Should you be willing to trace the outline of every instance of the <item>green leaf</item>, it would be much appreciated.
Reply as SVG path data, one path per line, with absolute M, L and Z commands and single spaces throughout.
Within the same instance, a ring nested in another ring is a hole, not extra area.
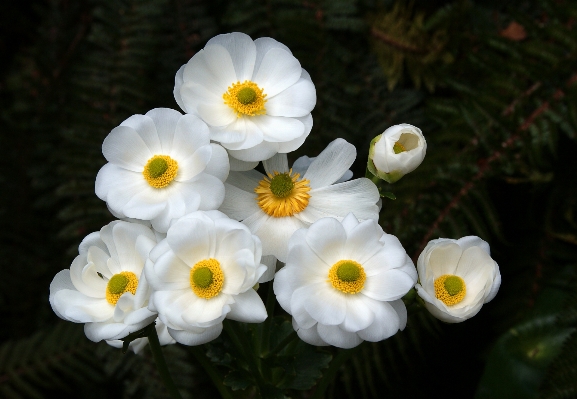
M 250 386 L 255 384 L 254 380 L 251 375 L 247 372 L 243 370 L 236 370 L 228 373 L 225 377 L 223 381 L 224 385 L 231 387 L 231 389 L 235 391 L 238 390 L 243 390 Z

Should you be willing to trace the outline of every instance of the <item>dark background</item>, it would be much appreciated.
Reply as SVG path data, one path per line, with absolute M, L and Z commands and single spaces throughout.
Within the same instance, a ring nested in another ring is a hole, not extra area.
M 577 89 L 577 4 L 571 0 L 492 1 L 250 0 L 28 1 L 4 0 L 0 16 L 0 218 L 0 397 L 119 398 L 166 397 L 148 351 L 138 357 L 86 340 L 81 327 L 58 319 L 48 305 L 48 287 L 55 273 L 70 266 L 82 238 L 113 219 L 94 192 L 94 178 L 104 162 L 100 146 L 107 133 L 128 117 L 158 107 L 178 108 L 172 94 L 175 72 L 216 34 L 240 30 L 256 38 L 269 35 L 287 45 L 310 74 L 318 90 L 313 130 L 303 147 L 288 156 L 292 160 L 301 155 L 315 156 L 334 138 L 341 137 L 358 146 L 355 177 L 364 176 L 369 141 L 392 124 L 406 122 L 422 128 L 429 146 L 424 164 L 390 188 L 398 200 L 384 200 L 381 223 L 387 232 L 397 235 L 414 261 L 430 238 L 477 235 L 489 242 L 504 279 L 498 296 L 470 321 L 456 325 L 441 324 L 424 312 L 411 312 L 407 329 L 381 344 L 364 343 L 355 356 L 341 368 L 329 392 L 329 398 L 400 398 L 443 395 L 462 398 L 577 398 L 577 298 L 575 294 L 577 266 Z M 216 397 L 216 392 L 187 348 L 175 344 L 165 350 L 178 385 L 195 398 Z M 250 396 L 249 390 L 236 392 L 239 397 Z M 308 396 L 295 391 L 294 398 Z

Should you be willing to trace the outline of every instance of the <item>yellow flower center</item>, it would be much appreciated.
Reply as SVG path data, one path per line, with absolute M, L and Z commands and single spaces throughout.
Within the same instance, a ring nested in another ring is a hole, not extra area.
M 462 301 L 466 294 L 466 285 L 464 281 L 461 277 L 454 275 L 443 275 L 434 280 L 435 297 L 440 300 L 448 306 L 452 306 Z
M 142 173 L 145 179 L 149 184 L 151 186 L 159 189 L 167 186 L 175 179 L 178 169 L 178 163 L 168 155 L 156 155 L 149 159 Z
M 309 180 L 305 179 L 298 180 L 300 176 L 297 172 L 293 174 L 292 169 L 287 173 L 280 173 L 276 171 L 264 178 L 254 190 L 257 195 L 256 200 L 261 209 L 270 216 L 277 217 L 282 217 L 291 216 L 304 210 L 308 206 L 310 195 L 307 193 L 310 191 Z
M 135 295 L 138 285 L 138 279 L 134 273 L 125 271 L 117 274 L 113 275 L 108 282 L 106 290 L 106 298 L 108 302 L 115 306 L 119 299 L 125 292 L 129 292 Z
M 238 118 L 244 115 L 251 116 L 266 114 L 265 104 L 267 100 L 265 99 L 266 95 L 263 93 L 263 89 L 259 88 L 257 84 L 246 79 L 244 82 L 233 83 L 223 95 L 224 103 L 234 110 Z
M 341 260 L 333 265 L 329 271 L 328 276 L 328 280 L 335 289 L 347 294 L 356 294 L 363 289 L 366 276 L 364 269 L 358 262 L 351 260 Z
M 197 262 L 190 271 L 190 284 L 193 291 L 197 296 L 205 299 L 209 299 L 215 297 L 221 292 L 224 282 L 224 274 L 221 269 L 220 264 L 214 257 Z

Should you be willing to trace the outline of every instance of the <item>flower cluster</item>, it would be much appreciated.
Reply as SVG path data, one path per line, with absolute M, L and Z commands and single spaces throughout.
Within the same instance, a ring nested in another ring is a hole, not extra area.
M 120 347 L 122 338 L 155 322 L 161 344 L 200 345 L 220 335 L 224 319 L 260 324 L 269 316 L 257 291 L 258 284 L 273 280 L 274 293 L 283 309 L 290 314 L 299 338 L 311 344 L 352 348 L 365 340 L 374 342 L 386 339 L 405 327 L 408 313 L 401 298 L 415 286 L 430 312 L 444 321 L 455 322 L 471 317 L 496 294 L 500 281 L 498 266 L 489 256 L 488 245 L 478 238 L 466 237 L 458 241 L 443 239 L 432 241 L 418 260 L 418 273 L 397 237 L 385 233 L 378 223 L 381 202 L 377 178 L 393 182 L 417 167 L 425 156 L 426 142 L 419 128 L 405 124 L 393 126 L 372 141 L 368 168 L 373 177 L 352 179 L 350 168 L 356 157 L 356 147 L 341 138 L 334 139 L 317 157 L 299 157 L 290 168 L 287 155 L 302 145 L 311 131 L 316 92 L 310 77 L 287 47 L 271 38 L 253 40 L 242 32 L 216 36 L 175 74 L 174 98 L 185 113 L 161 107 L 126 119 L 105 138 L 101 149 L 107 161 L 96 176 L 95 191 L 118 220 L 85 237 L 70 268 L 57 274 L 50 287 L 50 305 L 60 318 L 84 324 L 87 338 Z M 147 343 L 144 337 L 129 344 L 136 353 Z M 261 161 L 265 174 L 254 169 Z

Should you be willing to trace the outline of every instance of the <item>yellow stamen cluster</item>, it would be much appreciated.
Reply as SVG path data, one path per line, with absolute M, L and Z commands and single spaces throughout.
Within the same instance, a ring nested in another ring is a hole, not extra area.
M 310 191 L 309 180 L 305 179 L 299 180 L 300 175 L 296 173 L 293 174 L 292 169 L 287 173 L 280 173 L 276 171 L 264 178 L 254 190 L 257 195 L 256 201 L 261 209 L 270 216 L 277 217 L 282 217 L 291 216 L 304 210 L 308 206 L 310 195 L 307 193 Z
M 466 294 L 466 285 L 464 281 L 461 277 L 454 275 L 443 275 L 434 280 L 435 297 L 440 300 L 448 306 L 452 306 L 457 304 L 463 300 Z
M 335 289 L 347 294 L 356 294 L 363 289 L 366 278 L 366 274 L 362 265 L 355 261 L 351 260 L 341 260 L 333 265 L 329 271 L 328 276 L 328 282 L 330 282 Z
M 178 170 L 178 162 L 167 155 L 155 155 L 149 159 L 142 173 L 145 179 L 149 184 L 151 186 L 158 189 L 168 186 L 176 177 Z
M 190 275 L 190 284 L 193 291 L 197 296 L 205 299 L 209 299 L 215 297 L 221 292 L 224 282 L 224 274 L 221 269 L 220 264 L 217 259 L 212 258 L 205 259 L 198 262 L 191 268 Z
M 265 99 L 266 95 L 260 87 L 255 83 L 246 79 L 244 82 L 233 83 L 223 95 L 224 103 L 233 109 L 239 118 L 244 115 L 249 116 L 261 115 L 266 113 L 265 104 L 267 100 Z
M 138 285 L 138 279 L 134 273 L 125 271 L 120 273 L 113 275 L 108 282 L 106 290 L 106 300 L 111 304 L 115 306 L 119 299 L 125 292 L 129 292 L 135 295 Z

